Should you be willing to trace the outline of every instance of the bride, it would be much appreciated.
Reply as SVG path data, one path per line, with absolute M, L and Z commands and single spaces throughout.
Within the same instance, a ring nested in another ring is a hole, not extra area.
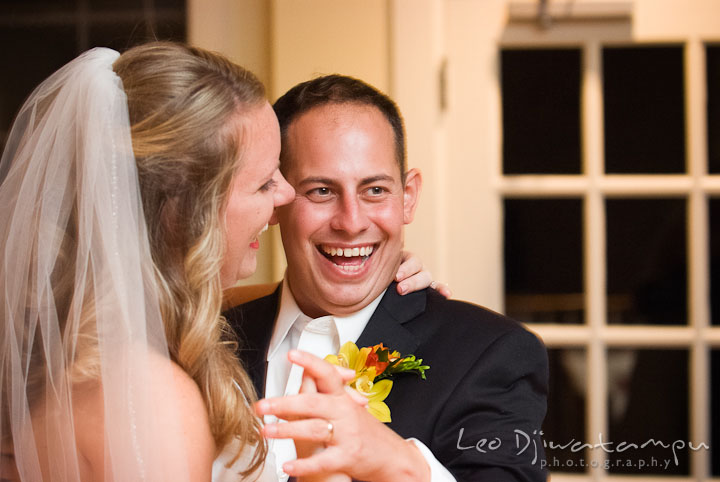
M 101 48 L 88 51 L 59 70 L 34 90 L 17 116 L 0 163 L 0 305 L 4 307 L 0 336 L 0 479 L 29 481 L 160 480 L 184 481 L 209 480 L 214 459 L 227 445 L 236 448 L 228 463 L 246 460 L 241 476 L 259 477 L 267 450 L 251 405 L 256 400 L 251 382 L 235 357 L 234 335 L 220 314 L 223 289 L 255 271 L 259 235 L 265 228 L 275 207 L 291 202 L 295 194 L 277 169 L 280 144 L 278 125 L 260 82 L 249 72 L 218 55 L 196 48 L 156 41 L 123 53 Z

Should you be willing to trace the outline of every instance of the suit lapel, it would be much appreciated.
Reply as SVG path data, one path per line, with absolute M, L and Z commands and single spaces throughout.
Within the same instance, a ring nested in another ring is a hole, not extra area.
M 426 291 L 424 290 L 401 296 L 397 292 L 396 284 L 394 281 L 388 288 L 383 298 L 356 343 L 358 347 L 370 346 L 381 343 L 392 350 L 396 350 L 403 354 L 414 353 L 420 342 L 416 336 L 403 325 L 419 315 L 425 310 L 426 302 Z

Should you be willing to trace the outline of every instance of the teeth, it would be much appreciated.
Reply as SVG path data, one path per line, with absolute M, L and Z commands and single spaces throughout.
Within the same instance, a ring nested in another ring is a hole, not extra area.
M 359 270 L 362 266 L 364 264 L 364 260 L 363 263 L 359 265 L 352 265 L 354 266 L 346 265 L 337 265 L 338 267 L 347 272 L 355 272 Z
M 373 246 L 368 246 L 349 248 L 340 248 L 332 247 L 321 245 L 321 250 L 326 254 L 333 256 L 353 257 L 362 256 L 369 256 L 373 251 Z

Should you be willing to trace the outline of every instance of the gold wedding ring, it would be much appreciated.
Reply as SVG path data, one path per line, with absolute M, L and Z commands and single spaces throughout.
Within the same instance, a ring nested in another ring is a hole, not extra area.
M 327 428 L 328 432 L 327 436 L 323 442 L 325 446 L 329 445 L 332 441 L 334 436 L 334 427 L 333 423 L 328 420 L 326 420 L 327 424 Z

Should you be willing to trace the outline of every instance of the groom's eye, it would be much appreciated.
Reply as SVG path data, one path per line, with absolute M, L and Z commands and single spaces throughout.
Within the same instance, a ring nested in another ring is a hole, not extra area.
M 333 192 L 329 187 L 318 187 L 311 189 L 306 193 L 306 197 L 312 201 L 319 202 L 326 201 L 331 199 Z
M 330 193 L 330 189 L 326 187 L 321 187 L 310 190 L 309 193 L 310 195 L 325 196 L 329 195 Z

